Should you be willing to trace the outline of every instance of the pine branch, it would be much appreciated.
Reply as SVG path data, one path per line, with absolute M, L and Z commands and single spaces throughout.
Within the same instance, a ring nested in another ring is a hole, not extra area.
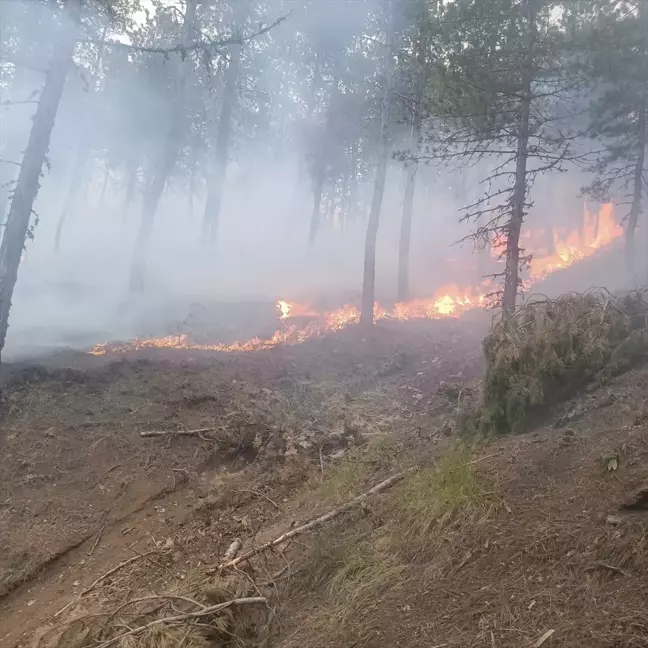
M 239 35 L 213 41 L 199 41 L 185 45 L 181 44 L 168 47 L 163 47 L 141 46 L 115 41 L 108 41 L 100 39 L 82 39 L 77 42 L 88 44 L 92 44 L 138 52 L 146 53 L 161 54 L 165 56 L 176 53 L 180 53 L 184 56 L 189 52 L 198 50 L 209 51 L 216 51 L 220 48 L 233 45 L 241 45 L 260 36 L 265 34 L 285 21 L 289 18 L 292 12 L 290 12 L 267 25 L 248 35 Z

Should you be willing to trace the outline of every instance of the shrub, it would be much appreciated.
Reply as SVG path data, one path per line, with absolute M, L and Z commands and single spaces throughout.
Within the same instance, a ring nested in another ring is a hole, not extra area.
M 605 377 L 625 370 L 648 350 L 647 331 L 648 305 L 642 292 L 636 291 L 623 296 L 616 296 L 604 290 L 594 290 L 581 294 L 570 294 L 554 299 L 530 300 L 508 318 L 501 316 L 495 320 L 483 344 L 487 367 L 477 425 L 483 431 L 509 432 L 518 430 L 533 410 L 556 398 L 562 398 L 596 377 Z

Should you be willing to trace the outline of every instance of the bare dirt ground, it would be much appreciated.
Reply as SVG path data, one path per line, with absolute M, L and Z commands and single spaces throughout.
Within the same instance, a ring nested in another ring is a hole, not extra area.
M 312 534 L 256 558 L 236 575 L 249 585 L 245 595 L 263 594 L 273 611 L 272 644 L 286 648 L 382 645 L 461 648 L 635 648 L 648 646 L 648 493 L 648 416 L 648 368 L 638 368 L 549 411 L 536 431 L 458 449 L 445 419 L 481 370 L 480 327 L 454 322 L 432 322 L 426 325 L 379 326 L 374 338 L 364 339 L 354 330 L 296 346 L 234 356 L 171 351 L 131 354 L 124 358 L 65 354 L 49 359 L 44 367 L 14 367 L 4 376 L 0 430 L 0 646 L 78 647 L 95 645 L 83 629 L 118 619 L 122 628 L 136 628 L 139 618 L 116 611 L 136 598 L 185 593 L 222 559 L 235 537 L 248 550 L 345 501 L 396 471 L 417 468 L 400 484 Z M 189 430 L 211 428 L 200 435 L 141 438 L 141 432 Z M 181 633 L 168 645 L 225 646 L 222 642 L 202 644 Z
M 83 589 L 99 571 L 155 542 L 164 542 L 214 506 L 214 479 L 244 470 L 244 485 L 232 497 L 243 519 L 259 508 L 263 517 L 276 518 L 279 510 L 268 501 L 282 498 L 283 491 L 297 488 L 306 475 L 294 457 L 303 455 L 315 461 L 384 432 L 431 436 L 434 431 L 426 430 L 427 412 L 439 406 L 435 392 L 440 381 L 463 372 L 466 376 L 479 371 L 478 338 L 446 321 L 427 326 L 381 327 L 372 340 L 363 339 L 354 331 L 297 346 L 239 355 L 152 351 L 121 357 L 63 354 L 47 359 L 43 366 L 10 367 L 4 376 L 0 444 L 0 595 L 2 599 L 2 645 L 15 645 Z M 141 431 L 215 428 L 197 436 L 141 438 Z M 228 533 L 220 527 L 214 539 L 222 552 Z

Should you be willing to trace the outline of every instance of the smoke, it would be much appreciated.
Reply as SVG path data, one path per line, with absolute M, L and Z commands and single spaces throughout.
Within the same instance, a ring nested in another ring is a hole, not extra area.
M 163 150 L 169 127 L 168 95 L 160 91 L 159 78 L 171 77 L 179 60 L 152 59 L 149 77 L 135 70 L 127 54 L 109 50 L 94 79 L 93 65 L 98 49 L 80 50 L 59 111 L 36 208 L 39 220 L 27 245 L 16 288 L 5 357 L 17 358 L 64 346 L 83 349 L 99 341 L 169 333 L 198 304 L 302 299 L 328 295 L 341 300 L 356 298 L 361 289 L 365 230 L 374 172 L 371 164 L 358 186 L 357 210 L 342 223 L 335 208 L 329 208 L 313 246 L 307 244 L 312 202 L 312 182 L 304 167 L 309 151 L 298 131 L 306 120 L 307 78 L 299 101 L 287 102 L 286 92 L 278 92 L 283 72 L 270 59 L 263 42 L 247 48 L 216 246 L 207 244 L 201 232 L 218 110 L 222 60 L 215 61 L 209 74 L 201 72 L 200 79 L 212 79 L 214 86 L 204 92 L 207 118 L 195 116 L 185 136 L 203 144 L 184 146 L 157 211 L 152 236 L 146 252 L 146 280 L 143 292 L 129 292 L 129 275 L 141 213 L 142 193 L 149 174 L 153 152 Z M 470 287 L 481 283 L 482 270 L 470 244 L 453 245 L 472 230 L 471 224 L 459 224 L 460 208 L 480 195 L 479 180 L 486 175 L 486 164 L 463 168 L 421 166 L 418 174 L 411 254 L 412 294 L 425 297 L 449 283 Z M 395 299 L 398 242 L 405 177 L 403 163 L 390 161 L 377 250 L 377 299 L 388 302 Z M 529 220 L 535 226 L 545 223 L 575 223 L 582 213 L 581 177 L 576 172 L 539 179 Z M 2 35 L 2 50 L 13 48 L 13 40 L 35 43 L 29 52 L 32 67 L 46 68 L 56 23 L 39 2 L 12 2 L 15 33 Z M 19 159 L 28 137 L 35 103 L 13 103 L 2 106 L 2 160 Z M 36 100 L 43 74 L 2 62 L 2 94 L 12 102 Z M 285 40 L 285 68 L 297 76 L 302 54 L 290 37 L 292 20 L 303 20 L 298 14 L 276 28 Z M 329 15 L 337 5 L 326 2 L 329 19 L 317 34 L 313 19 L 308 25 L 310 37 L 326 44 L 333 24 L 350 17 Z M 354 20 L 367 21 L 365 3 L 354 3 Z M 13 165 L 2 164 L 2 184 L 15 178 Z M 122 55 L 123 75 L 104 76 Z M 66 212 L 58 251 L 54 246 L 62 211 Z M 88 158 L 79 175 L 77 157 L 87 148 Z M 197 90 L 192 82 L 186 92 L 193 97 Z M 133 198 L 127 205 L 130 182 Z

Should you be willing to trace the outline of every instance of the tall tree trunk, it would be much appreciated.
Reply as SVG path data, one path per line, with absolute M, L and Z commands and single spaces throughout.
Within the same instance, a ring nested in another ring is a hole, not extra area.
M 215 166 L 210 183 L 203 221 L 203 234 L 212 244 L 216 242 L 224 186 L 227 170 L 232 128 L 232 118 L 237 101 L 238 87 L 242 49 L 242 45 L 232 45 L 224 79 L 224 89 L 220 115 L 218 123 L 215 156 Z
M 126 223 L 129 215 L 131 206 L 133 202 L 138 181 L 138 172 L 139 166 L 136 160 L 134 159 L 129 160 L 126 171 L 127 179 L 127 184 L 122 207 L 122 223 Z
M 102 185 L 102 191 L 101 189 L 100 199 L 99 203 L 100 207 L 103 207 L 110 178 L 110 171 L 107 165 L 104 171 L 104 181 Z
M 304 161 L 304 158 L 308 159 L 311 151 L 311 144 L 310 135 L 312 127 L 312 117 L 317 104 L 317 98 L 322 79 L 321 70 L 320 54 L 317 52 L 312 81 L 310 86 L 310 90 L 307 102 L 307 112 L 305 122 L 306 126 L 305 131 L 309 137 L 302 136 L 302 154 L 297 161 L 295 182 L 293 190 L 290 215 L 287 221 L 286 235 L 288 236 L 294 225 L 297 215 L 302 209 L 305 196 L 302 188 L 309 175 L 307 165 Z
M 374 321 L 376 245 L 386 177 L 387 164 L 390 148 L 389 115 L 391 99 L 392 54 L 393 22 L 391 1 L 388 5 L 389 16 L 387 21 L 385 59 L 385 77 L 380 119 L 380 152 L 367 228 L 365 243 L 362 293 L 360 322 L 361 326 L 368 328 L 373 325 Z
M 633 182 L 633 197 L 626 228 L 625 243 L 628 278 L 632 284 L 636 282 L 636 257 L 634 237 L 638 221 L 639 216 L 642 210 L 643 178 L 645 159 L 646 137 L 646 122 L 647 92 L 645 87 L 638 117 L 638 145 L 637 158 L 635 166 Z
M 334 85 L 329 102 L 324 130 L 315 152 L 316 157 L 314 161 L 313 196 L 313 206 L 310 223 L 308 240 L 309 245 L 313 245 L 316 239 L 320 226 L 322 218 L 322 211 L 321 207 L 322 199 L 326 177 L 327 164 L 329 159 L 329 140 L 330 134 L 333 124 L 333 106 L 337 99 L 339 92 L 337 88 L 337 79 L 334 79 Z M 326 210 L 323 216 L 327 216 Z
M 536 16 L 534 4 L 535 0 L 527 0 L 527 40 L 523 84 L 519 109 L 515 179 L 511 204 L 511 217 L 507 226 L 506 261 L 502 302 L 503 311 L 507 315 L 512 314 L 515 309 L 519 282 L 519 243 L 521 230 L 525 214 L 525 204 L 527 188 L 527 164 L 532 83 L 534 75 L 534 53 L 536 34 Z
M 346 220 L 349 222 L 356 219 L 356 215 L 358 195 L 358 160 L 359 148 L 357 139 L 354 139 L 351 152 L 350 174 L 348 195 L 347 216 Z
M 317 160 L 315 163 L 315 177 L 313 181 L 313 205 L 310 222 L 308 241 L 309 245 L 313 245 L 316 239 L 319 228 L 324 179 L 324 172 L 320 164 Z
M 633 182 L 633 198 L 627 224 L 625 242 L 628 279 L 632 285 L 637 282 L 636 256 L 634 238 L 639 216 L 642 211 L 643 177 L 645 162 L 646 134 L 646 115 L 648 99 L 648 80 L 644 76 L 644 84 L 637 122 L 637 158 L 635 166 Z M 643 73 L 648 75 L 648 25 L 648 0 L 642 0 L 639 9 L 639 17 L 643 24 Z
M 0 355 L 5 344 L 12 298 L 21 258 L 28 232 L 33 206 L 38 192 L 40 176 L 46 155 L 68 72 L 70 68 L 76 40 L 82 0 L 68 0 L 64 13 L 65 20 L 54 49 L 50 68 L 45 80 L 19 173 L 0 247 Z
M 140 223 L 132 257 L 130 277 L 130 288 L 132 292 L 139 292 L 143 290 L 144 286 L 146 262 L 146 254 L 159 202 L 166 185 L 167 179 L 175 166 L 179 148 L 182 140 L 184 111 L 185 111 L 184 97 L 190 61 L 188 57 L 180 67 L 179 75 L 173 98 L 175 104 L 169 128 L 163 150 L 154 167 L 151 176 L 146 184 L 142 204 L 142 211 Z M 188 45 L 192 40 L 198 0 L 187 0 L 183 26 L 181 36 L 181 44 Z
M 84 116 L 84 122 L 80 131 L 81 136 L 78 143 L 75 161 L 65 203 L 57 224 L 54 246 L 56 253 L 60 248 L 60 242 L 64 225 L 69 214 L 74 213 L 79 203 L 80 190 L 84 188 L 86 179 L 85 174 L 87 163 L 90 156 L 90 147 L 87 141 L 89 135 L 87 117 Z M 98 48 L 89 85 L 89 96 L 95 92 L 100 68 L 106 46 L 102 44 Z M 101 35 L 101 42 L 105 41 L 108 25 L 104 25 Z
M 399 243 L 398 271 L 397 280 L 397 298 L 400 303 L 409 299 L 409 277 L 411 232 L 416 181 L 418 166 L 418 156 L 421 134 L 422 112 L 422 103 L 426 77 L 426 46 L 424 34 L 424 28 L 421 28 L 417 49 L 417 67 L 416 90 L 413 119 L 410 137 L 409 152 L 413 158 L 405 169 L 407 173 Z
M 68 216 L 76 211 L 78 203 L 78 198 L 85 179 L 85 171 L 90 151 L 89 147 L 85 146 L 81 146 L 77 151 L 71 179 L 66 199 L 57 224 L 54 246 L 56 252 L 60 251 L 60 245 L 61 237 L 64 225 Z

